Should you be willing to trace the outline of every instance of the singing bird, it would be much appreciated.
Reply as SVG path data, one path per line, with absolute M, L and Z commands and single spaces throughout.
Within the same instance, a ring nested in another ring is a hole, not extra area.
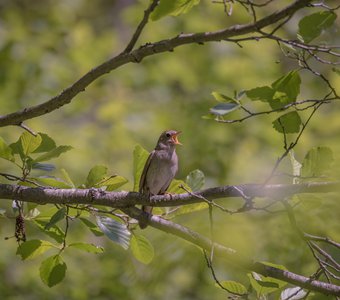
M 140 179 L 139 188 L 139 192 L 147 195 L 150 197 L 154 195 L 160 195 L 165 193 L 178 170 L 178 158 L 176 152 L 176 145 L 181 144 L 178 140 L 177 136 L 182 132 L 174 130 L 167 130 L 161 134 L 154 150 L 150 154 L 146 162 Z M 143 211 L 151 214 L 153 208 L 149 206 L 142 206 Z M 143 229 L 147 227 L 146 221 L 140 220 L 139 223 L 140 228 Z

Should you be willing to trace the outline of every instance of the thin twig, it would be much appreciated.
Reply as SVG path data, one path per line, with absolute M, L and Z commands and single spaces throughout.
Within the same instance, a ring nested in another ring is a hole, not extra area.
M 22 122 L 17 125 L 22 128 L 34 136 L 37 136 L 37 133 L 32 130 L 26 125 Z
M 149 17 L 152 12 L 156 7 L 158 4 L 159 0 L 153 0 L 150 4 L 148 8 L 144 11 L 144 15 L 142 19 L 132 37 L 130 41 L 127 46 L 123 52 L 124 53 L 128 53 L 132 51 L 138 39 L 147 23 L 149 19 Z

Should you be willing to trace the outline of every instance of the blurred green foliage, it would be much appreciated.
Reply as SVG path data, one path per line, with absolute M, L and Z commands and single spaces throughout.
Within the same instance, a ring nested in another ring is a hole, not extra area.
M 28 121 L 27 125 L 34 130 L 44 132 L 53 138 L 58 144 L 70 145 L 74 148 L 53 162 L 57 168 L 51 174 L 63 178 L 62 168 L 66 170 L 76 187 L 86 181 L 89 169 L 96 165 L 109 166 L 110 172 L 130 179 L 124 190 L 133 190 L 133 148 L 139 144 L 151 151 L 160 132 L 168 128 L 180 129 L 183 146 L 179 147 L 180 169 L 177 178 L 184 180 L 191 171 L 199 169 L 205 173 L 205 187 L 220 185 L 263 182 L 283 150 L 282 135 L 274 130 L 272 123 L 279 115 L 264 116 L 238 124 L 221 124 L 202 118 L 215 103 L 212 92 L 217 91 L 231 96 L 233 92 L 269 85 L 283 75 L 297 67 L 294 62 L 286 58 L 274 42 L 264 40 L 244 43 L 242 48 L 232 43 L 215 43 L 180 47 L 171 52 L 149 57 L 138 64 L 129 64 L 99 79 L 69 104 L 47 115 Z M 123 50 L 143 14 L 148 1 L 91 1 L 87 0 L 67 1 L 47 1 L 3 0 L 0 4 L 0 105 L 2 114 L 40 103 L 56 95 L 93 67 Z M 3 241 L 14 232 L 14 221 L 0 218 L 0 236 L 3 245 L 0 257 L 0 298 L 7 299 L 137 299 L 221 299 L 226 293 L 216 287 L 200 250 L 176 238 L 150 228 L 144 232 L 154 247 L 154 259 L 147 265 L 141 264 L 132 255 L 103 237 L 96 237 L 84 228 L 79 220 L 71 221 L 68 242 L 85 242 L 99 244 L 105 248 L 105 253 L 96 255 L 79 251 L 68 251 L 62 258 L 67 264 L 66 280 L 50 289 L 39 280 L 39 266 L 43 259 L 22 262 L 16 254 L 17 245 L 13 239 Z M 214 210 L 215 240 L 257 259 L 285 265 L 288 269 L 301 274 L 312 274 L 317 267 L 306 245 L 291 228 L 285 214 L 269 214 L 264 212 L 230 215 Z M 237 23 L 247 22 L 251 19 L 241 6 L 235 5 L 232 17 L 227 17 L 220 6 L 204 0 L 187 14 L 176 17 L 167 17 L 148 24 L 142 35 L 140 44 L 173 37 L 181 32 L 191 32 L 215 30 Z M 340 162 L 339 117 L 334 103 L 322 107 L 307 128 L 295 150 L 296 158 L 301 162 L 311 147 L 326 146 L 333 150 L 334 160 L 330 176 L 339 179 Z M 339 202 L 335 195 L 319 195 L 319 197 L 309 198 L 296 208 L 299 225 L 308 232 L 339 239 Z M 190 214 L 180 215 L 174 220 L 209 236 L 209 219 L 207 209 Z M 325 93 L 325 85 L 310 74 L 301 72 L 301 96 L 315 98 Z M 222 280 L 233 280 L 248 284 L 247 275 L 217 259 L 215 266 L 218 277 Z M 0 136 L 9 144 L 15 142 L 23 131 L 18 127 L 0 128 Z M 47 239 L 35 224 L 28 223 L 27 234 L 30 239 Z M 315 66 L 329 77 L 333 86 L 340 87 L 340 76 L 322 66 Z M 17 174 L 10 162 L 1 159 L 0 168 L 8 173 Z M 322 36 L 323 40 L 339 43 L 340 38 L 330 32 Z M 289 26 L 283 34 L 293 38 L 299 29 Z M 229 208 L 240 207 L 240 199 L 231 199 L 226 202 Z M 290 163 L 288 158 L 283 164 L 282 171 L 289 170 Z M 290 182 L 291 178 L 279 177 L 276 182 Z M 10 208 L 10 203 L 3 201 L 2 208 Z M 133 251 L 140 251 L 136 244 Z M 0 182 L 8 182 L 1 177 Z

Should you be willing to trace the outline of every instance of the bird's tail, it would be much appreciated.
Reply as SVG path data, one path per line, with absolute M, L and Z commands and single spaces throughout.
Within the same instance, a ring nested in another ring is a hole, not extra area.
M 142 206 L 142 211 L 146 213 L 147 214 L 143 214 L 142 218 L 139 221 L 139 226 L 141 229 L 145 229 L 146 228 L 148 223 L 148 219 L 152 212 L 153 207 L 149 206 Z

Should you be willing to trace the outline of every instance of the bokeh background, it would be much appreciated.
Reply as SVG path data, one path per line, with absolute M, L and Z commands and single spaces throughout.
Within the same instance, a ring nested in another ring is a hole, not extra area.
M 26 122 L 35 131 L 47 133 L 60 145 L 72 145 L 74 149 L 53 162 L 57 168 L 53 175 L 60 176 L 58 169 L 65 168 L 78 186 L 83 183 L 90 168 L 98 164 L 107 165 L 111 172 L 124 176 L 130 180 L 123 190 L 131 190 L 133 186 L 133 148 L 139 143 L 151 152 L 161 131 L 171 128 L 183 131 L 180 139 L 183 144 L 178 150 L 181 168 L 176 178 L 184 180 L 190 170 L 201 169 L 206 177 L 205 188 L 219 185 L 263 182 L 283 150 L 282 136 L 273 129 L 271 123 L 278 115 L 260 117 L 229 125 L 203 119 L 215 102 L 210 93 L 217 91 L 231 96 L 234 92 L 270 84 L 285 73 L 297 67 L 295 61 L 285 58 L 276 43 L 264 40 L 244 43 L 242 48 L 235 44 L 223 42 L 200 45 L 193 44 L 177 48 L 172 52 L 150 56 L 140 63 L 126 65 L 97 80 L 69 104 L 47 115 Z M 14 0 L 0 0 L 0 113 L 5 114 L 40 103 L 58 94 L 92 68 L 123 50 L 142 16 L 149 1 L 114 0 L 36 1 Z M 94 237 L 76 221 L 71 224 L 69 241 L 83 241 L 103 245 L 107 251 L 101 255 L 93 255 L 69 250 L 64 257 L 68 267 L 65 281 L 53 288 L 46 287 L 39 279 L 39 265 L 42 259 L 23 261 L 15 254 L 17 245 L 14 239 L 3 240 L 14 233 L 14 220 L 1 219 L 0 224 L 1 253 L 0 258 L 0 299 L 131 299 L 223 299 L 227 294 L 216 287 L 199 249 L 179 239 L 150 228 L 142 232 L 155 247 L 155 258 L 147 267 L 134 259 L 131 253 L 103 238 Z M 255 212 L 245 214 L 229 215 L 214 210 L 216 240 L 256 259 L 284 265 L 292 271 L 309 276 L 317 267 L 307 247 L 290 227 L 286 215 Z M 208 1 L 203 1 L 188 13 L 179 17 L 168 17 L 148 24 L 138 44 L 170 38 L 182 32 L 214 31 L 234 24 L 249 22 L 251 18 L 242 7 L 235 5 L 233 15 L 227 18 L 222 6 Z M 338 102 L 321 108 L 307 128 L 295 150 L 296 158 L 301 161 L 310 148 L 321 145 L 332 147 L 335 159 L 331 176 L 339 177 L 340 157 Z M 308 233 L 326 235 L 339 240 L 339 199 L 334 195 L 323 195 L 297 207 L 298 222 Z M 209 236 L 208 210 L 180 216 L 173 220 Z M 300 99 L 325 95 L 325 85 L 307 72 L 301 72 L 302 82 Z M 214 263 L 220 280 L 238 280 L 247 285 L 246 274 L 218 260 Z M 23 130 L 19 127 L 0 128 L 0 135 L 8 143 L 15 142 Z M 340 76 L 325 66 L 314 65 L 327 76 L 334 87 L 340 87 Z M 287 37 L 295 37 L 301 11 L 281 33 Z M 339 33 L 336 26 L 320 38 L 333 44 L 339 43 Z M 49 239 L 28 224 L 28 237 Z M 264 15 L 284 5 L 287 1 L 281 1 L 262 11 Z M 10 165 L 1 159 L 0 168 L 8 173 L 16 174 Z M 242 205 L 238 198 L 222 202 L 230 208 Z M 2 208 L 10 208 L 10 202 L 3 200 L 0 204 Z M 289 182 L 290 178 L 278 177 L 276 182 Z M 249 103 L 249 108 L 256 109 L 256 103 Z M 290 167 L 287 159 L 284 170 Z

